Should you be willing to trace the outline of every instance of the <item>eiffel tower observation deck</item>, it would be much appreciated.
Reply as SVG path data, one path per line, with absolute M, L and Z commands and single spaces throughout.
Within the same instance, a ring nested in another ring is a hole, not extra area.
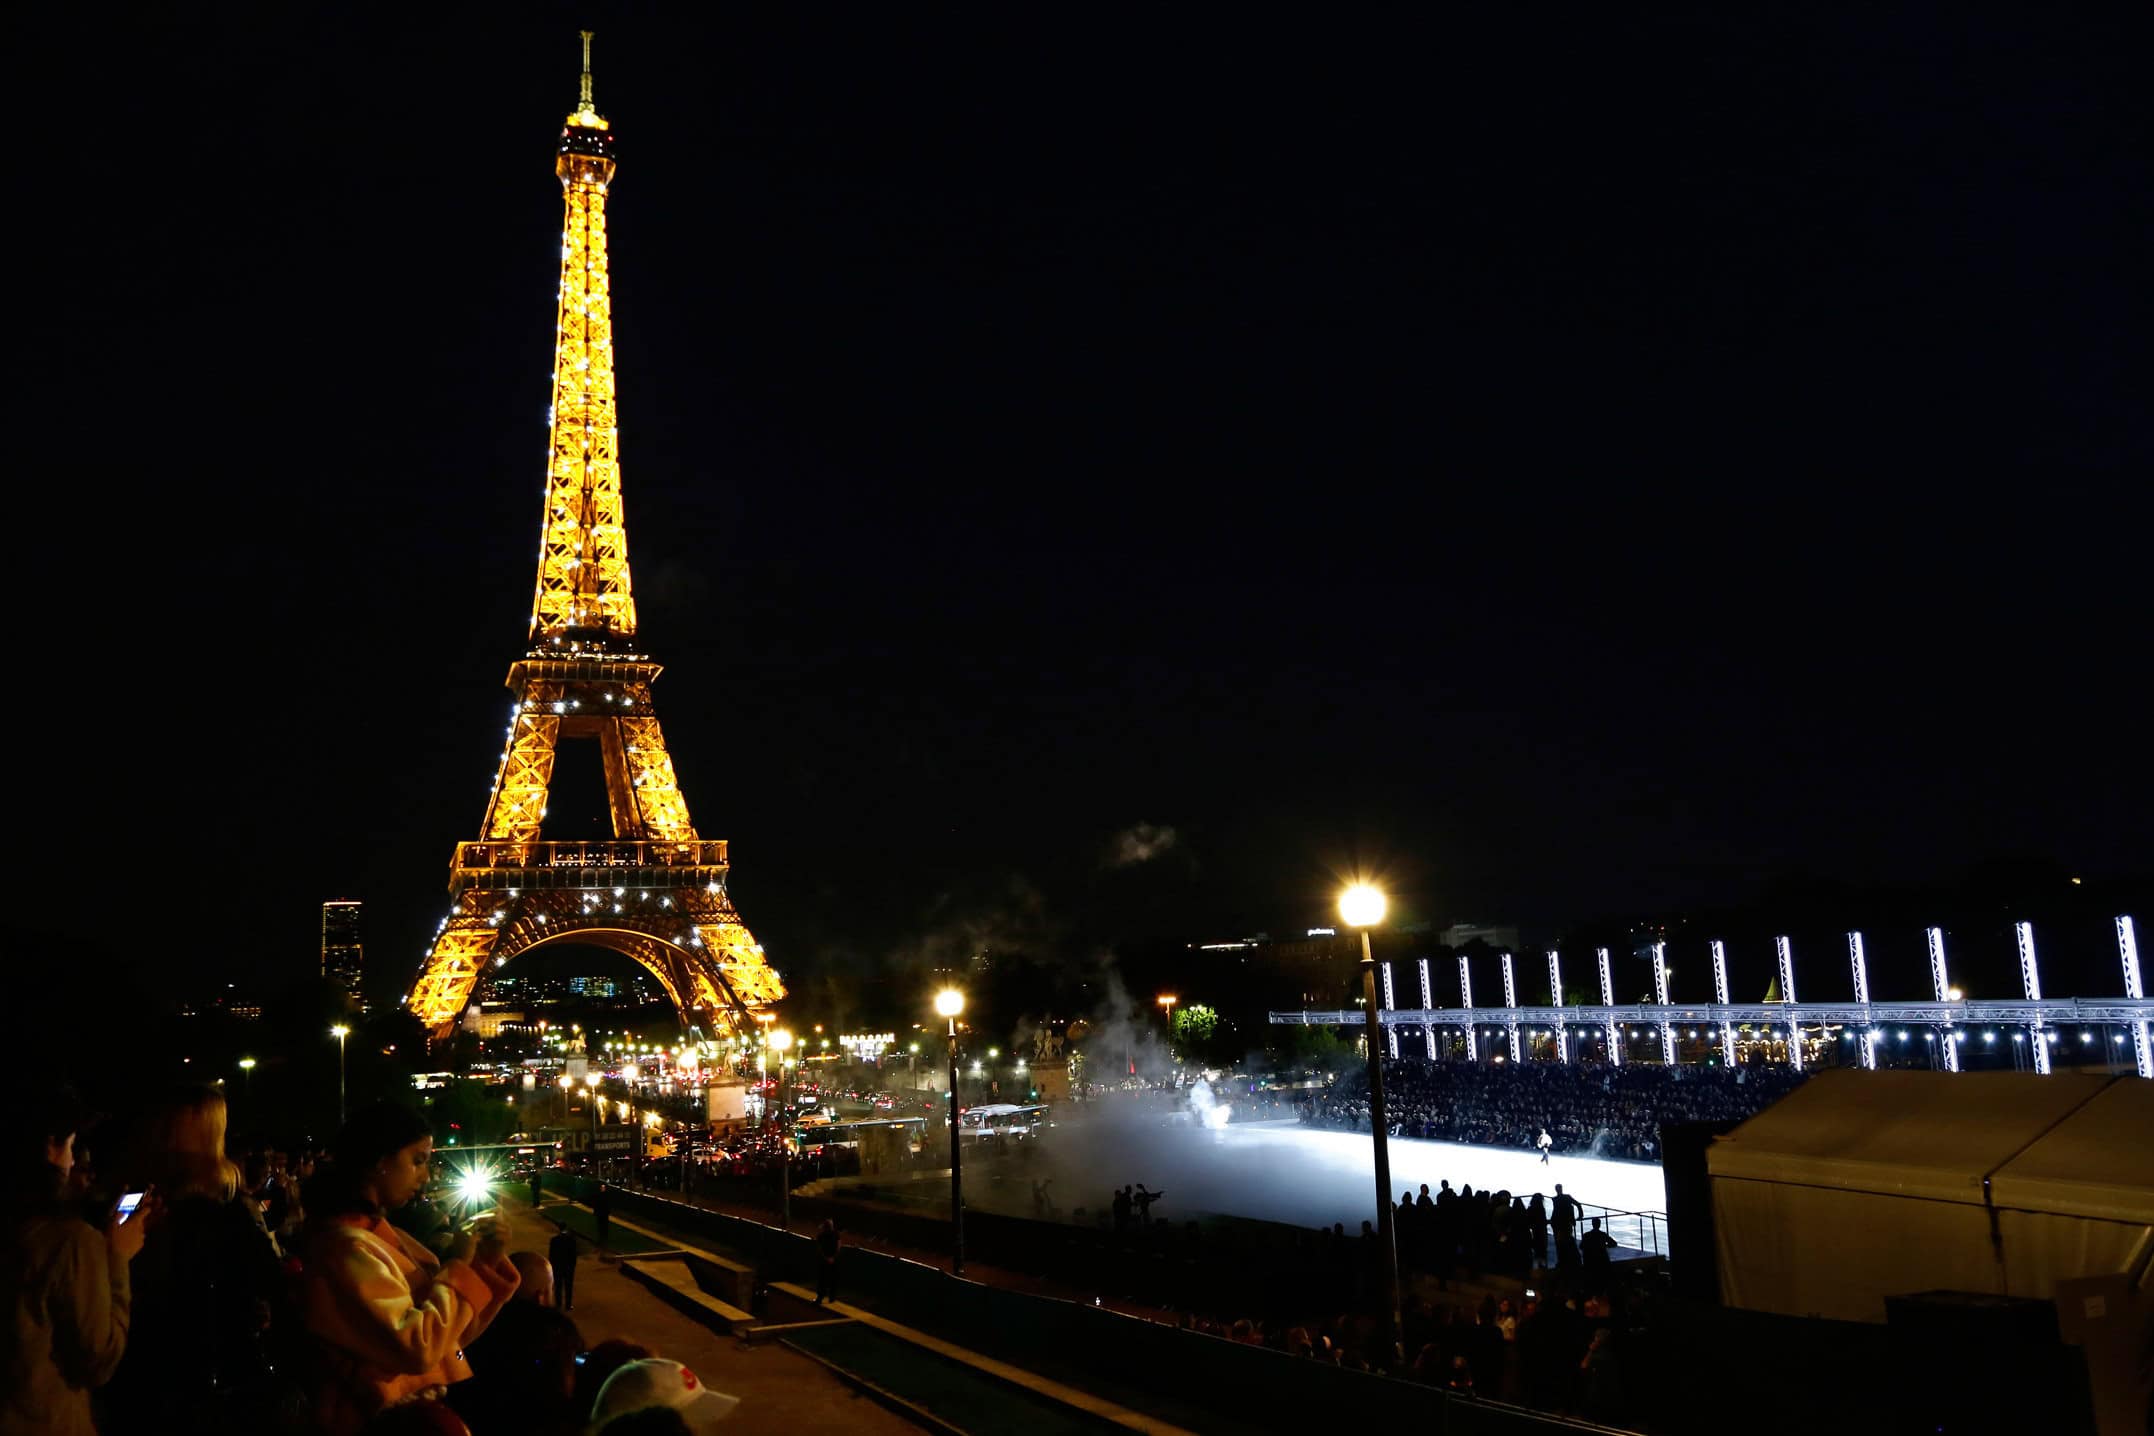
M 614 133 L 593 100 L 589 32 L 584 33 L 579 103 L 563 122 L 554 165 L 564 193 L 557 331 L 538 569 L 525 652 L 507 671 L 512 703 L 500 762 L 477 839 L 456 844 L 449 869 L 451 901 L 405 1004 L 438 1037 L 451 1032 L 485 972 L 542 946 L 599 946 L 632 958 L 658 979 L 691 1035 L 711 1040 L 739 1031 L 786 990 L 729 900 L 727 843 L 697 834 L 653 705 L 652 686 L 663 669 L 639 648 L 623 505 L 606 236 L 606 201 L 616 170 Z M 613 833 L 612 841 L 553 841 L 544 836 L 549 792 L 562 743 L 589 740 L 600 745 Z

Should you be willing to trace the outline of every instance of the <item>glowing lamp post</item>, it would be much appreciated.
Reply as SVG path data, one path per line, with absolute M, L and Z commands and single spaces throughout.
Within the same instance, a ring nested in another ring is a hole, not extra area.
M 948 1022 L 949 1108 L 951 1159 L 951 1206 L 953 1257 L 952 1274 L 962 1276 L 964 1255 L 961 1173 L 961 1138 L 957 1097 L 958 1057 L 956 1019 L 964 1008 L 964 995 L 956 989 L 945 989 L 935 997 L 935 1011 Z
M 781 1193 L 781 1225 L 790 1231 L 790 1199 L 789 1144 L 785 1112 L 788 1096 L 786 1054 L 794 1043 L 793 1035 L 785 1029 L 776 1029 L 769 1034 L 769 1044 L 779 1055 L 780 1078 L 779 1125 Z
M 257 1064 L 255 1059 L 251 1057 L 244 1057 L 239 1060 L 238 1064 L 243 1073 L 244 1091 L 246 1097 L 251 1103 L 251 1073 Z
M 1383 1280 L 1383 1316 L 1388 1324 L 1385 1332 L 1396 1362 L 1401 1335 L 1397 1257 L 1381 1064 L 1383 1047 L 1376 987 L 1376 971 L 1368 929 L 1382 921 L 1388 905 L 1382 892 L 1362 882 L 1349 887 L 1338 901 L 1342 921 L 1360 932 L 1362 952 L 1361 969 L 1377 1205 L 1379 1250 Z
M 338 1119 L 340 1128 L 345 1122 L 346 1099 L 346 1066 L 345 1062 L 346 1042 L 350 1030 L 347 1026 L 340 1024 L 330 1028 L 331 1034 L 339 1041 L 339 1100 Z

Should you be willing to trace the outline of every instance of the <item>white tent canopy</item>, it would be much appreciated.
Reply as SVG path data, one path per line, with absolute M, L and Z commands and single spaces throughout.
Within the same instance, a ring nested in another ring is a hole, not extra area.
M 1785 1099 L 1713 1143 L 1708 1153 L 1723 1299 L 1732 1305 L 1782 1313 L 1881 1322 L 1886 1296 L 1941 1289 L 2052 1299 L 2061 1280 L 2121 1275 L 2144 1295 L 2154 1258 L 2154 1081 L 2086 1075 L 1834 1070 L 1819 1074 Z

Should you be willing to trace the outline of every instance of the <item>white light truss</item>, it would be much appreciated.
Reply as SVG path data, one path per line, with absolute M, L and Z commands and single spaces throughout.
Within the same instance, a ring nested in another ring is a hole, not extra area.
M 1505 1005 L 1511 1014 L 1507 1019 L 1507 1031 L 1509 1058 L 1514 1064 L 1522 1060 L 1520 1025 L 1515 1015 L 1517 1008 L 1513 954 L 1506 950 L 1500 955 L 1504 990 Z
M 1729 1006 L 1729 991 L 1724 940 L 1713 939 L 1710 943 L 1716 1002 L 1723 1007 Z M 1732 1023 L 1722 1023 L 1721 1028 L 1723 1060 L 1725 1066 L 1732 1068 L 1737 1065 L 1735 1030 Z
M 1469 965 L 1467 957 L 1462 953 L 1458 958 L 1463 1014 L 1463 1030 L 1467 1059 L 1471 1061 L 1478 1061 L 1478 1043 L 1473 1024 L 1473 1006 Z
M 1551 1006 L 1560 1010 L 1564 1006 L 1559 950 L 1552 949 L 1547 952 L 1550 980 Z M 1556 1047 L 1559 1062 L 1569 1063 L 1568 1024 L 1560 1022 L 1555 1025 Z
M 1667 1007 L 1670 1003 L 1667 969 L 1665 957 L 1665 943 L 1656 941 L 1651 947 L 1654 976 L 1656 1005 Z M 1664 1020 L 1659 1024 L 1664 1065 L 1673 1066 L 1677 1060 L 1675 1028 L 1671 1022 Z
M 2143 1000 L 2144 994 L 2134 920 L 2130 915 L 2120 915 L 2115 920 L 2127 999 Z M 2128 1025 L 2133 1041 L 2137 1073 L 2142 1079 L 2154 1079 L 2154 1046 L 2150 1046 L 2150 1023 L 2142 1019 Z
M 1940 1005 L 1951 1000 L 1944 941 L 1944 933 L 1941 927 L 1932 926 L 1925 930 L 1935 999 Z M 1957 1034 L 1948 1020 L 1942 1034 L 1946 1071 L 1955 1072 L 1961 1070 Z
M 1612 975 L 1609 950 L 1605 947 L 1596 949 L 1603 1008 L 1614 1007 Z M 1622 1066 L 1624 1050 L 1619 1019 L 1611 1014 L 1605 1023 L 1608 1060 L 1611 1065 Z
M 1435 1009 L 1429 960 L 1425 958 L 1418 960 L 1418 971 L 1423 1011 Z M 1433 1058 L 1436 1053 L 1436 1033 L 1433 1025 L 1424 1025 L 1422 1029 L 1425 1054 Z
M 2041 999 L 2037 957 L 2032 924 L 2026 920 L 2014 924 L 2024 992 L 2029 1002 L 2038 1003 Z M 2048 1075 L 2052 1070 L 2048 1038 L 2038 1010 L 2029 1022 L 2029 1042 L 2033 1049 L 2035 1071 Z
M 1798 1071 L 1803 1068 L 1799 1026 L 1791 1014 L 1796 1000 L 1793 959 L 1790 939 L 1783 935 L 1775 938 L 1776 955 L 1781 999 L 1792 1009 L 1788 1026 L 1787 1049 L 1789 1064 Z
M 1393 1011 L 1396 1007 L 1392 963 L 1386 962 L 1379 966 L 1382 990 L 1382 1010 Z M 1387 1024 L 1385 1028 L 1388 1054 L 1393 1060 L 1400 1056 L 1397 1028 Z
M 1865 1007 L 1870 1004 L 1864 940 L 1861 931 L 1849 931 L 1848 936 L 1855 1002 Z M 1874 1025 L 1866 1022 L 1858 1043 L 1861 1066 L 1874 1070 L 1877 1064 L 1877 1043 L 1873 1036 Z

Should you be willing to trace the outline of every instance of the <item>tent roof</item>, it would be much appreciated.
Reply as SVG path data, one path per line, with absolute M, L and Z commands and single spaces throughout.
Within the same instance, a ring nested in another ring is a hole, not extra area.
M 1997 1205 L 2108 1216 L 2154 1204 L 2147 1138 L 2150 1109 L 2138 1094 L 2099 1100 L 2120 1085 L 2154 1090 L 2154 1082 L 2083 1074 L 1962 1073 L 1833 1069 L 1818 1074 L 1785 1098 L 1719 1139 L 1707 1151 L 1712 1177 L 1757 1180 L 1981 1205 L 1987 1176 Z M 2023 1159 L 2029 1163 L 2016 1182 L 2005 1180 Z
M 2018 1156 L 1992 1178 L 1992 1200 L 2001 1207 L 2052 1212 L 2154 1225 L 2154 1082 L 2130 1077 L 2117 1079 Z

